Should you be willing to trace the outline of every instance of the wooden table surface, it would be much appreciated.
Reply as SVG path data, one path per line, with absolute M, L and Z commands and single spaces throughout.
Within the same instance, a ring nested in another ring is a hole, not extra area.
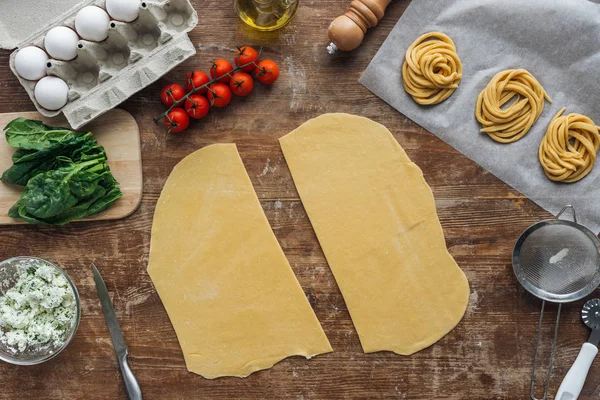
M 369 33 L 359 51 L 328 56 L 326 30 L 331 20 L 345 10 L 347 0 L 303 0 L 292 23 L 276 33 L 257 34 L 238 21 L 230 1 L 195 0 L 200 22 L 190 36 L 199 49 L 198 54 L 123 104 L 123 108 L 132 113 L 140 126 L 144 177 L 143 200 L 138 210 L 127 219 L 110 222 L 76 223 L 66 227 L 24 226 L 0 227 L 0 259 L 26 254 L 53 260 L 66 269 L 80 291 L 83 315 L 78 333 L 68 348 L 51 362 L 29 368 L 0 363 L 0 399 L 116 399 L 125 397 L 113 349 L 94 287 L 90 264 L 96 262 L 110 291 L 130 352 L 130 363 L 148 399 L 527 399 L 534 342 L 541 303 L 525 292 L 512 275 L 511 250 L 519 234 L 531 224 L 551 215 L 403 116 L 356 82 L 410 1 L 393 1 L 380 25 Z M 311 118 L 329 112 L 348 112 L 368 117 L 387 126 L 415 163 L 419 165 L 432 188 L 450 252 L 469 278 L 472 293 L 465 317 L 455 330 L 431 347 L 409 357 L 386 352 L 364 355 L 345 305 L 295 189 L 277 139 Z M 308 361 L 295 356 L 244 379 L 232 378 L 208 380 L 187 371 L 173 328 L 146 271 L 153 211 L 163 185 L 173 166 L 186 155 L 209 144 L 235 142 L 273 230 L 334 348 L 334 352 Z M 236 99 L 226 110 L 215 110 L 183 135 L 168 135 L 151 118 L 164 110 L 157 93 L 167 82 L 183 82 L 190 69 L 208 69 L 213 58 L 232 58 L 235 45 L 263 46 L 267 55 L 280 63 L 282 76 L 273 87 L 259 86 L 248 99 Z M 589 332 L 578 318 L 582 301 L 564 306 L 551 392 L 555 392 Z M 30 111 L 35 108 L 8 68 L 9 51 L 1 51 L 0 58 L 0 112 Z M 600 362 L 592 368 L 580 399 L 596 399 L 600 393 Z M 552 306 L 544 324 L 545 344 L 549 343 L 556 308 Z

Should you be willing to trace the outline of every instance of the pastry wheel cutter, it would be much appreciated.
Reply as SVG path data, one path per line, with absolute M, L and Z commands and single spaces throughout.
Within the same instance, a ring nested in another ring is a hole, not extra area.
M 586 326 L 592 330 L 591 334 L 587 342 L 583 344 L 578 356 L 563 381 L 555 398 L 557 400 L 573 400 L 577 399 L 584 385 L 590 367 L 598 352 L 598 346 L 600 342 L 600 299 L 596 298 L 586 302 L 582 309 L 582 319 Z

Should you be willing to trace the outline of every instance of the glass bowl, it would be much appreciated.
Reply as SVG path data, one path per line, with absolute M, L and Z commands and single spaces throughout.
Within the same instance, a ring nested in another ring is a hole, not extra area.
M 7 291 L 15 285 L 24 267 L 33 261 L 47 265 L 60 273 L 66 280 L 73 293 L 75 304 L 75 313 L 70 325 L 64 335 L 61 343 L 42 345 L 44 346 L 28 347 L 23 351 L 16 353 L 4 344 L 0 342 L 0 360 L 17 365 L 34 365 L 42 363 L 51 359 L 57 355 L 68 346 L 75 334 L 79 326 L 81 310 L 80 309 L 80 300 L 78 292 L 74 284 L 64 270 L 49 261 L 34 257 L 14 257 L 0 262 L 0 297 L 4 296 Z M 0 325 L 0 330 L 3 329 Z

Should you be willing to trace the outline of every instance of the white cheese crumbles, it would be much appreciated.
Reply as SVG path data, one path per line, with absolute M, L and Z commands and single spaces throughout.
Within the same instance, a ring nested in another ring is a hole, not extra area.
M 15 284 L 0 297 L 0 344 L 15 354 L 23 352 L 27 349 L 31 351 L 37 351 L 47 348 L 55 348 L 61 346 L 66 338 L 66 334 L 71 328 L 75 318 L 76 305 L 73 291 L 64 276 L 56 269 L 42 260 L 30 259 L 23 265 Z

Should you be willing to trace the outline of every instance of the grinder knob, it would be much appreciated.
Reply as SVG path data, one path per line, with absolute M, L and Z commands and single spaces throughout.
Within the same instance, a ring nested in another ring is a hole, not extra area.
M 383 18 L 385 11 L 391 0 L 353 0 L 345 14 L 338 17 L 331 23 L 328 32 L 329 38 L 335 47 L 343 51 L 351 51 L 359 47 L 363 40 L 364 35 L 369 28 L 377 25 L 379 21 Z

